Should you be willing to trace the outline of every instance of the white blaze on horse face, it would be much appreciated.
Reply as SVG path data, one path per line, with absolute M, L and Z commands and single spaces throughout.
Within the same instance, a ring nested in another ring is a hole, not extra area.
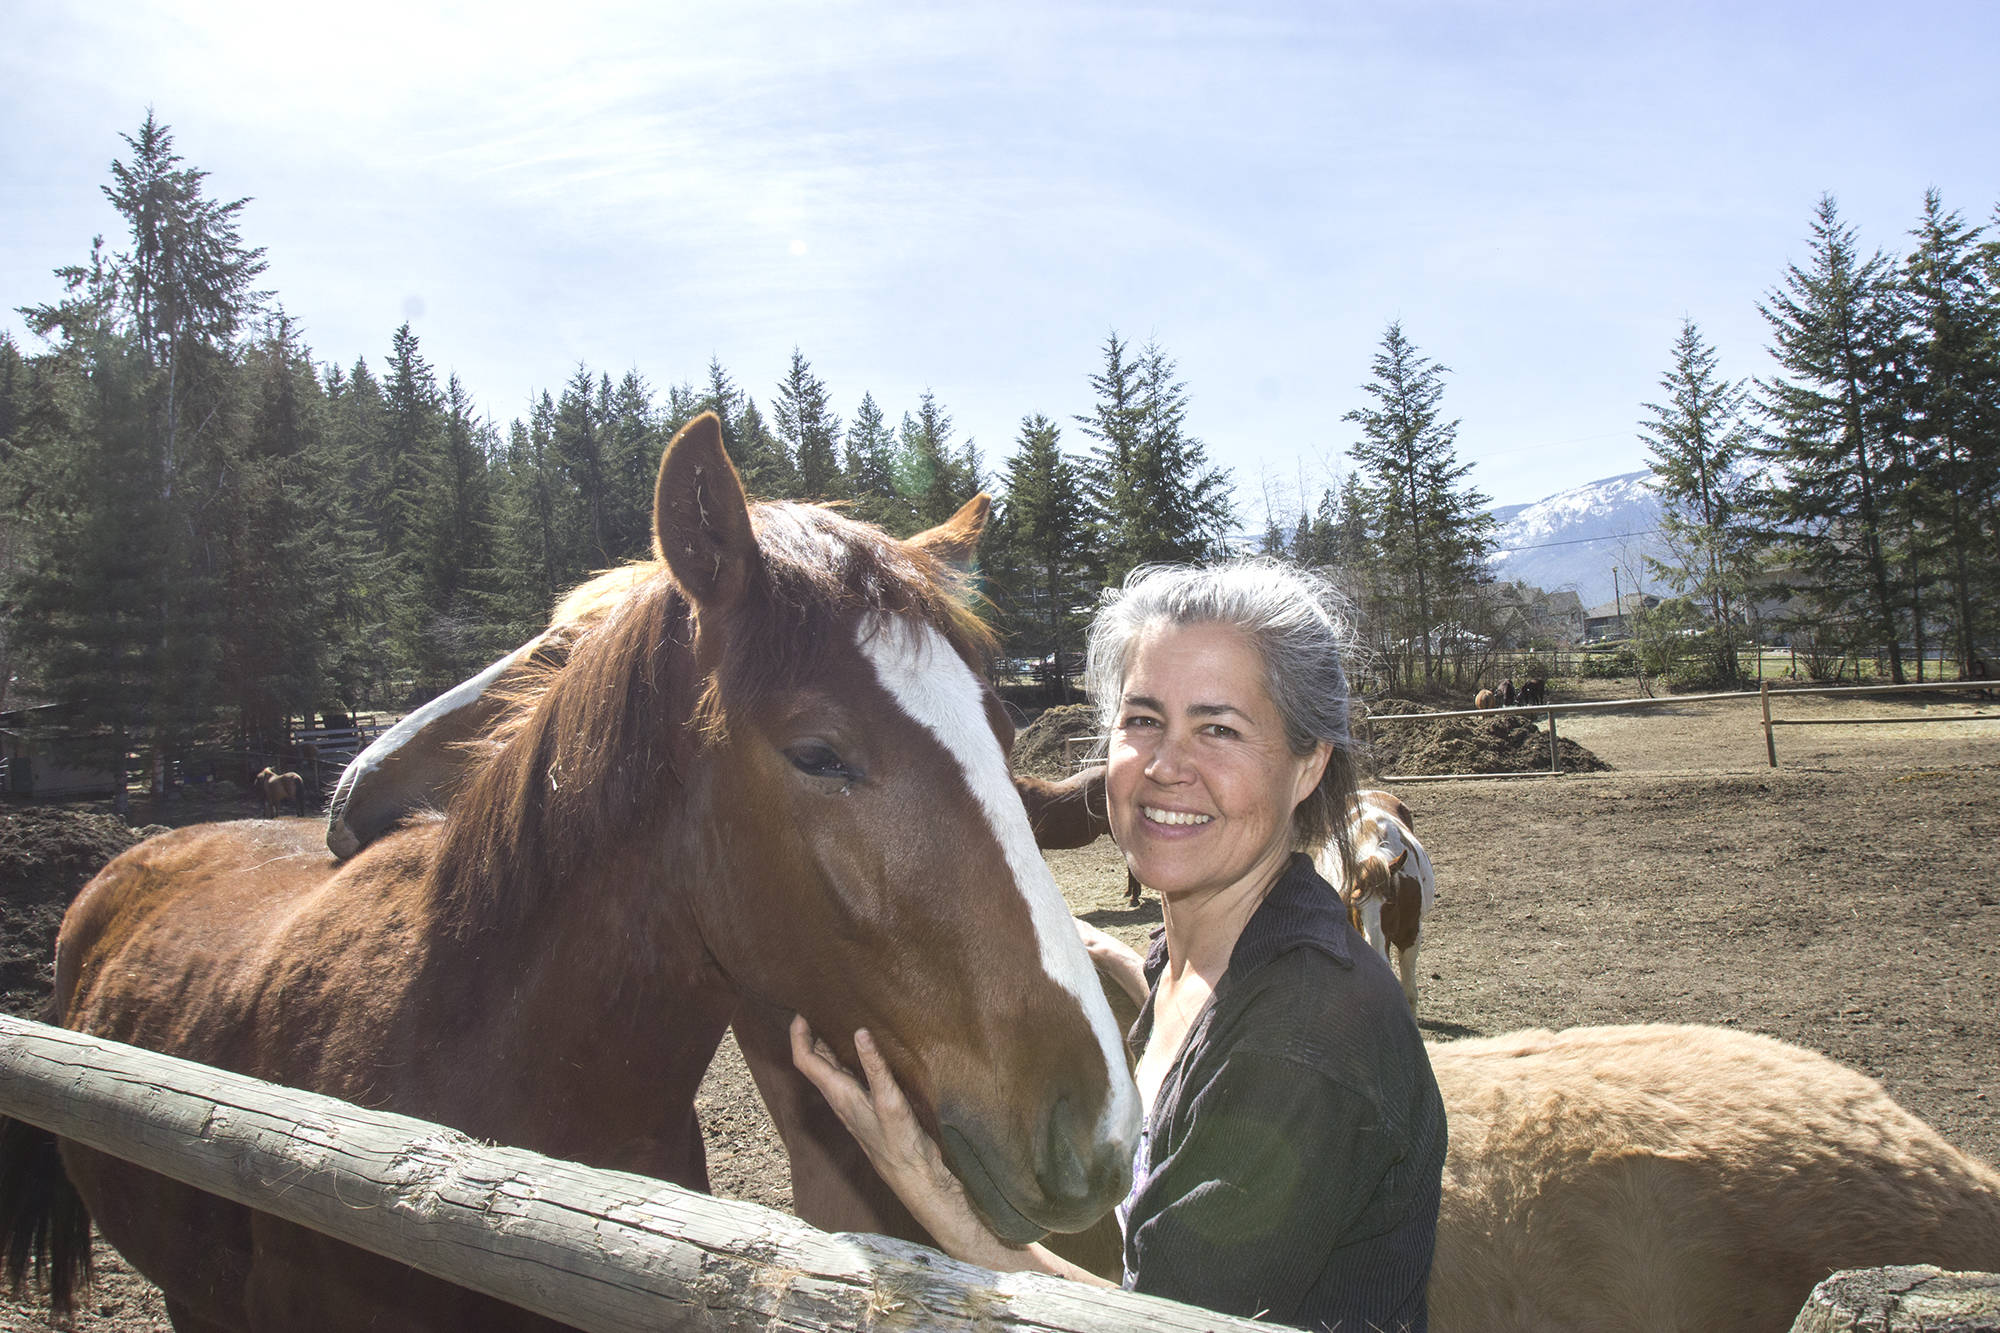
M 927 729 L 959 764 L 967 784 L 986 815 L 1018 889 L 1029 906 L 1044 972 L 1077 1000 L 1101 1044 L 1111 1089 L 1098 1130 L 1103 1141 L 1122 1147 L 1135 1141 L 1140 1118 L 1136 1088 L 1128 1074 L 1123 1042 L 1061 892 L 1042 857 L 1003 754 L 986 718 L 983 689 L 977 677 L 935 628 L 886 615 L 869 616 L 858 629 L 859 646 L 893 700 L 912 719 Z

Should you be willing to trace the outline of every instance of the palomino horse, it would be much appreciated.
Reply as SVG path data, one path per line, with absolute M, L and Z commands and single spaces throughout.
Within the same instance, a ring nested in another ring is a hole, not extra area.
M 1869 1079 L 1822 1056 L 1764 1036 L 1711 1026 L 1644 1025 L 1527 1032 L 1432 1046 L 1429 1054 L 1449 1116 L 1450 1138 L 1429 1298 L 1432 1328 L 1440 1333 L 1584 1333 L 1597 1330 L 1711 1330 L 1715 1333 L 1785 1333 L 1816 1283 L 1836 1269 L 1925 1263 L 1951 1270 L 2000 1271 L 2000 1173 L 1961 1153 Z
M 544 687 L 524 692 L 443 819 L 416 820 L 336 865 L 306 821 L 208 826 L 159 836 L 114 860 L 73 904 L 58 942 L 55 1011 L 66 1026 L 444 1123 L 476 1136 L 706 1188 L 693 1094 L 732 1014 L 742 1003 L 801 1013 L 851 1061 L 844 1034 L 870 1027 L 978 1209 L 1002 1235 L 1021 1238 L 1088 1225 L 1126 1191 L 1139 1110 L 1118 1033 L 1007 775 L 1008 723 L 972 667 L 985 633 L 959 606 L 948 562 L 970 553 L 984 504 L 907 544 L 818 508 L 747 505 L 711 414 L 684 429 L 663 458 L 654 511 L 661 566 L 576 636 Z M 60 1161 L 109 1240 L 162 1288 L 180 1329 L 548 1328 L 535 1317 L 68 1144 Z M 47 1140 L 13 1127 L 9 1217 L 31 1237 L 62 1204 Z M 54 1269 L 70 1274 L 87 1237 L 74 1224 L 56 1229 Z

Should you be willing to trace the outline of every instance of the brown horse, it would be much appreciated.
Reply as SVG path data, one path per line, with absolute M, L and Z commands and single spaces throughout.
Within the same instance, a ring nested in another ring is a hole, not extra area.
M 305 784 L 301 775 L 295 772 L 280 773 L 267 766 L 254 777 L 253 784 L 260 797 L 266 818 L 274 818 L 288 802 L 297 814 L 303 815 Z
M 650 575 L 644 562 L 605 572 L 571 592 L 556 608 L 547 631 L 407 716 L 360 753 L 343 775 L 328 806 L 327 846 L 345 859 L 404 823 L 449 809 L 473 767 L 472 756 L 491 744 L 491 732 L 526 693 L 545 687 L 551 666 L 565 661 L 576 637 L 617 605 L 630 587 Z M 789 1033 L 790 1012 L 746 997 L 731 1020 L 736 1039 L 787 1149 L 797 1216 L 827 1230 L 878 1232 L 927 1243 L 930 1239 L 879 1178 L 825 1101 L 793 1067 Z M 1039 848 L 1083 847 L 1109 831 L 1099 766 L 1056 783 L 1016 773 L 1012 779 Z M 1063 1254 L 1111 1277 L 1121 1271 L 1121 1243 L 1114 1219 L 1107 1214 L 1092 1229 L 1054 1241 Z M 1105 993 L 1122 1030 L 1134 1016 L 1122 990 L 1107 986 Z
M 472 1135 L 706 1188 L 693 1094 L 733 1012 L 801 1013 L 851 1060 L 843 1034 L 870 1027 L 976 1205 L 1000 1234 L 1020 1238 L 1088 1225 L 1126 1190 L 1138 1108 L 1119 1037 L 1006 772 L 1010 726 L 974 670 L 985 633 L 959 605 L 950 563 L 968 556 L 987 512 L 983 502 L 907 544 L 818 508 L 747 505 L 711 415 L 678 435 L 662 463 L 654 516 L 661 564 L 576 635 L 544 684 L 521 694 L 443 818 L 416 820 L 335 864 L 305 821 L 190 828 L 146 842 L 109 865 L 73 905 L 58 943 L 55 1010 L 66 1026 L 449 1124 Z M 547 1327 L 532 1316 L 68 1144 L 61 1162 L 108 1239 L 162 1288 L 181 1329 Z M 13 1127 L 15 1199 L 0 1201 L 17 1234 L 36 1235 L 60 1190 L 34 1171 L 38 1142 Z M 57 1273 L 81 1261 L 73 1225 L 55 1233 Z

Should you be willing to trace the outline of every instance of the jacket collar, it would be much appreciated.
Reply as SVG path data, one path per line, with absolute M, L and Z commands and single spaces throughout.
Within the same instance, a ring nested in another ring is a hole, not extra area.
M 1245 975 L 1296 947 L 1314 947 L 1347 968 L 1353 966 L 1346 910 L 1335 890 L 1317 873 L 1310 855 L 1295 852 L 1244 928 L 1232 952 L 1224 983 Z M 1163 925 L 1153 932 L 1144 969 L 1149 986 L 1157 982 L 1167 960 Z

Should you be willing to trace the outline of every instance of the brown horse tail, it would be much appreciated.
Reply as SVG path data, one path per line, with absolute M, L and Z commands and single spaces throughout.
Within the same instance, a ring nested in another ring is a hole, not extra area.
M 30 1277 L 47 1281 L 51 1311 L 61 1325 L 73 1309 L 76 1295 L 88 1285 L 91 1276 L 90 1217 L 82 1199 L 63 1169 L 56 1134 L 18 1120 L 0 1117 L 0 1260 L 8 1287 L 17 1297 Z

